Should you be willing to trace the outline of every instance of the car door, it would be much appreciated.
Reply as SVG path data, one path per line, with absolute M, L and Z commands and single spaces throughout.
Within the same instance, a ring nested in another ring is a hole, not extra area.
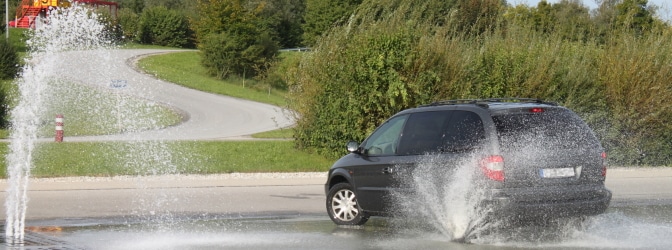
M 399 140 L 404 125 L 409 115 L 400 115 L 392 118 L 384 123 L 369 136 L 362 145 L 362 154 L 353 161 L 351 173 L 357 192 L 359 205 L 365 210 L 372 212 L 384 212 L 386 199 L 388 196 L 388 187 L 393 184 L 390 173 L 394 171 L 396 160 L 396 153 Z
M 356 168 L 353 177 L 358 187 L 359 202 L 365 210 L 377 212 L 389 212 L 393 201 L 395 192 L 406 192 L 409 187 L 408 182 L 417 163 L 429 154 L 434 154 L 441 151 L 444 128 L 451 114 L 449 111 L 430 111 L 413 113 L 400 119 L 404 119 L 403 128 L 395 124 L 396 120 L 390 120 L 389 125 L 385 124 L 370 136 L 364 144 L 362 157 L 358 168 Z M 389 133 L 395 140 L 382 139 Z M 392 147 L 388 147 L 386 142 L 391 142 Z

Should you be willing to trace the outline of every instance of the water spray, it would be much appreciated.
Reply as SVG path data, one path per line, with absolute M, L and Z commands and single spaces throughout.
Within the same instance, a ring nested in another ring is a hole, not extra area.
M 412 179 L 407 176 L 398 176 L 403 185 L 411 188 L 410 192 L 398 192 L 392 195 L 400 206 L 401 213 L 407 216 L 419 219 L 425 223 L 430 225 L 452 241 L 462 243 L 467 243 L 492 225 L 485 220 L 488 213 L 487 207 L 481 205 L 484 195 L 484 189 L 478 185 L 475 180 L 478 170 L 476 158 L 470 155 L 458 160 L 446 161 L 445 157 L 438 155 L 427 155 L 418 165 L 412 173 Z
M 33 163 L 33 153 L 37 147 L 38 131 L 47 107 L 50 84 L 60 72 L 60 68 L 64 62 L 60 54 L 67 51 L 77 50 L 97 49 L 111 44 L 106 38 L 105 26 L 98 21 L 98 15 L 92 12 L 87 8 L 77 5 L 70 8 L 52 11 L 47 18 L 30 33 L 31 38 L 26 42 L 30 49 L 27 58 L 27 64 L 22 68 L 21 76 L 17 81 L 19 96 L 17 105 L 11 112 L 11 126 L 9 152 L 6 157 L 7 161 L 8 185 L 6 203 L 6 242 L 14 244 L 22 244 L 24 237 L 25 222 L 28 200 L 27 194 Z

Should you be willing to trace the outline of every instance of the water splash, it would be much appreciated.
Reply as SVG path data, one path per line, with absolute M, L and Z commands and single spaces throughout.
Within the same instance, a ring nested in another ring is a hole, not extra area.
M 11 126 L 9 152 L 7 156 L 8 174 L 8 193 L 5 205 L 7 213 L 5 229 L 7 242 L 14 243 L 22 243 L 24 236 L 25 221 L 28 199 L 27 192 L 33 164 L 33 153 L 36 147 L 38 130 L 49 100 L 49 89 L 63 62 L 61 53 L 74 50 L 103 50 L 111 46 L 111 40 L 107 37 L 104 25 L 99 22 L 99 16 L 86 7 L 80 6 L 75 6 L 71 8 L 52 10 L 48 18 L 38 21 L 35 30 L 30 32 L 27 44 L 30 48 L 25 65 L 17 82 L 18 88 L 18 104 L 11 112 Z
M 672 223 L 664 221 L 666 216 L 648 212 L 643 215 L 630 214 L 622 208 L 616 208 L 607 213 L 588 218 L 584 220 L 575 218 L 566 218 L 559 220 L 552 224 L 538 225 L 511 226 L 494 234 L 490 234 L 471 243 L 497 246 L 500 247 L 536 249 L 541 248 L 566 249 L 669 249 L 672 245 L 672 241 L 669 237 L 672 233 Z M 669 211 L 669 207 L 665 210 Z M 661 216 L 663 218 L 655 218 Z
M 467 242 L 495 224 L 485 220 L 489 208 L 479 205 L 483 199 L 485 189 L 478 186 L 475 179 L 478 168 L 474 157 L 468 156 L 451 164 L 443 157 L 439 155 L 428 155 L 423 158 L 414 170 L 410 179 L 406 180 L 399 180 L 406 186 L 411 187 L 410 192 L 397 192 L 393 194 L 395 200 L 400 207 L 399 211 L 409 217 L 422 220 L 422 222 L 430 225 L 452 241 Z

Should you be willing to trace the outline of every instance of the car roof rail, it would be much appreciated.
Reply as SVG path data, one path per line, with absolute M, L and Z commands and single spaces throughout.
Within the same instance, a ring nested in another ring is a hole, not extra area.
M 487 99 L 483 99 L 483 101 L 492 102 L 508 102 L 529 103 L 533 103 L 550 105 L 554 106 L 558 106 L 559 105 L 555 102 L 545 101 L 540 99 L 532 98 L 491 98 Z
M 558 103 L 552 102 L 544 101 L 540 99 L 530 98 L 490 98 L 486 99 L 465 99 L 447 100 L 439 101 L 424 105 L 419 106 L 421 107 L 425 107 L 446 105 L 467 104 L 474 104 L 480 106 L 484 108 L 488 108 L 490 103 L 512 102 L 513 103 L 534 103 L 550 105 L 554 106 L 558 106 Z
M 422 107 L 437 106 L 446 105 L 465 104 L 477 104 L 483 99 L 457 99 L 453 100 L 446 100 L 438 101 L 428 104 L 419 106 Z

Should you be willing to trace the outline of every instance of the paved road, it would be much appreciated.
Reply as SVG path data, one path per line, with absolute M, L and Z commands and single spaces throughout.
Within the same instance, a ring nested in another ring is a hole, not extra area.
M 66 137 L 65 141 L 146 140 L 207 140 L 238 139 L 242 136 L 291 126 L 293 122 L 281 108 L 274 106 L 231 97 L 207 93 L 183 87 L 162 81 L 144 73 L 136 71 L 134 65 L 137 58 L 147 55 L 170 52 L 170 50 L 143 50 L 113 50 L 102 53 L 98 51 L 75 51 L 62 53 L 59 60 L 66 63 L 59 65 L 59 77 L 101 88 L 127 95 L 150 100 L 170 106 L 185 115 L 186 121 L 181 124 L 162 130 L 104 136 Z M 119 80 L 126 81 L 126 87 L 114 90 L 109 88 L 110 83 Z
M 203 215 L 207 214 L 224 215 L 243 215 L 316 214 L 325 216 L 323 185 L 326 179 L 326 173 L 296 173 L 292 174 L 231 174 L 200 176 L 164 176 L 140 178 L 132 177 L 102 178 L 73 178 L 39 179 L 31 181 L 29 194 L 30 200 L 27 215 L 28 220 L 41 220 L 79 218 L 95 218 L 169 213 L 175 215 Z M 614 193 L 612 206 L 623 206 L 632 203 L 649 203 L 672 204 L 672 168 L 646 169 L 634 169 L 621 168 L 609 170 L 607 185 Z M 0 181 L 0 190 L 6 190 L 5 183 Z

